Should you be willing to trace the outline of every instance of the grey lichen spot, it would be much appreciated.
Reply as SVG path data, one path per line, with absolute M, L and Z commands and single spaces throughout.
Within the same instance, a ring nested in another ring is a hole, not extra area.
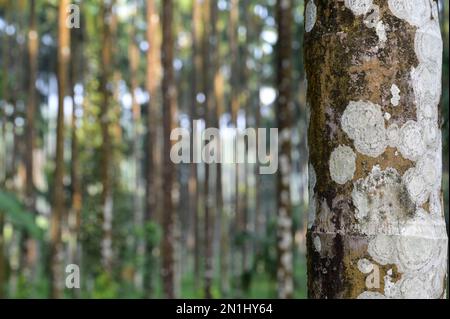
M 339 184 L 344 184 L 349 181 L 352 180 L 356 169 L 356 155 L 350 147 L 346 146 L 339 145 L 332 153 L 330 157 L 329 164 L 330 175 L 333 181 Z
M 316 174 L 314 168 L 310 163 L 308 167 L 309 182 L 308 186 L 309 198 L 309 202 L 308 223 L 308 229 L 310 229 L 313 225 L 315 221 L 316 217 L 317 204 L 317 200 L 315 195 L 314 190 L 316 183 Z
M 315 24 L 317 16 L 317 8 L 314 2 L 314 0 L 309 0 L 307 4 L 306 3 L 305 14 L 305 30 L 306 32 L 310 32 L 313 28 Z
M 391 91 L 392 96 L 390 101 L 393 106 L 397 106 L 399 105 L 400 97 L 400 90 L 396 84 L 392 84 L 390 91 Z
M 399 234 L 398 224 L 398 220 L 405 219 L 412 215 L 414 211 L 414 205 L 409 198 L 402 181 L 400 174 L 393 168 L 388 168 L 384 171 L 378 166 L 374 166 L 371 173 L 364 179 L 360 179 L 354 183 L 354 188 L 352 192 L 352 200 L 355 207 L 355 217 L 358 222 L 358 231 L 367 235 L 390 234 L 394 233 Z
M 322 249 L 321 241 L 319 236 L 315 236 L 317 237 L 314 237 L 313 242 L 314 247 L 317 252 L 320 253 Z
M 362 15 L 367 13 L 372 6 L 373 2 L 373 0 L 345 0 L 345 6 L 353 12 L 353 14 L 358 15 Z
M 384 121 L 384 117 L 380 106 L 368 101 L 351 101 L 342 115 L 341 123 L 343 131 L 353 140 L 356 150 L 362 154 L 373 157 L 377 157 L 384 153 L 387 146 L 386 131 Z
M 414 121 L 410 120 L 404 124 L 400 130 L 398 148 L 404 158 L 408 159 L 412 161 L 416 161 L 425 151 L 425 143 L 423 134 L 423 130 L 422 126 L 418 123 Z
M 421 26 L 431 19 L 431 8 L 429 0 L 389 0 L 388 3 L 390 10 L 394 16 L 398 18 L 406 21 L 410 24 L 417 27 Z

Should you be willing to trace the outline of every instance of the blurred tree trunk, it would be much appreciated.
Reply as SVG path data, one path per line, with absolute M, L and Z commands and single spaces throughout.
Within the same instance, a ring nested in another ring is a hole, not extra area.
M 291 152 L 292 107 L 293 105 L 291 89 L 292 77 L 292 9 L 290 1 L 281 0 L 277 0 L 276 13 L 278 31 L 277 54 L 276 61 L 277 75 L 276 79 L 278 95 L 277 98 L 277 110 L 276 114 L 279 133 L 279 167 L 277 175 L 277 237 L 278 259 L 277 271 L 278 285 L 278 298 L 292 298 L 294 290 L 293 283 L 293 242 L 292 219 L 292 210 L 290 196 Z
M 53 207 L 51 219 L 51 298 L 61 298 L 62 294 L 63 284 L 61 258 L 62 251 L 61 246 L 61 222 L 63 217 L 65 201 L 63 180 L 64 174 L 64 100 L 67 86 L 68 76 L 68 67 L 70 56 L 70 31 L 66 24 L 66 20 L 68 15 L 67 8 L 69 4 L 69 0 L 62 0 L 59 5 L 58 14 L 58 41 L 57 64 L 58 92 L 57 138 L 56 145 L 55 171 L 53 197 Z
M 36 106 L 38 102 L 36 91 L 36 83 L 38 67 L 38 56 L 39 40 L 36 19 L 36 0 L 29 1 L 30 8 L 28 38 L 28 76 L 28 95 L 27 100 L 25 141 L 26 151 L 24 152 L 25 158 L 25 170 L 26 174 L 25 195 L 25 204 L 28 210 L 33 213 L 35 212 L 35 203 L 34 168 L 34 161 L 35 131 Z M 24 252 L 24 272 L 29 279 L 32 279 L 37 255 L 37 243 L 35 239 L 30 238 L 29 234 L 25 233 L 22 244 Z
M 149 47 L 147 54 L 146 87 L 150 98 L 148 106 L 146 122 L 147 126 L 147 141 L 146 180 L 146 201 L 145 224 L 147 225 L 155 220 L 157 207 L 156 202 L 159 193 L 156 185 L 157 169 L 154 149 L 155 151 L 158 124 L 157 117 L 157 90 L 159 85 L 161 72 L 160 67 L 160 35 L 159 18 L 154 0 L 147 0 L 147 40 Z M 154 244 L 149 240 L 153 238 L 148 237 L 146 241 L 146 267 L 144 277 L 144 288 L 146 297 L 151 297 L 153 289 L 153 279 L 152 274 L 154 271 L 154 265 L 153 256 Z M 146 234 L 149 235 L 147 229 Z
M 112 56 L 112 32 L 113 14 L 112 10 L 114 1 L 102 3 L 102 20 L 103 24 L 102 31 L 102 47 L 101 52 L 102 70 L 100 80 L 100 90 L 102 97 L 102 101 L 100 113 L 100 121 L 102 138 L 101 153 L 101 180 L 102 186 L 101 200 L 102 214 L 100 218 L 102 229 L 101 251 L 102 263 L 107 273 L 110 274 L 112 270 L 113 253 L 112 250 L 112 231 L 113 209 L 112 176 L 111 166 L 112 158 L 112 145 L 110 129 L 113 87 Z
M 132 152 L 132 159 L 134 167 L 134 185 L 133 200 L 134 222 L 135 227 L 138 227 L 143 224 L 143 207 L 141 189 L 142 191 L 142 171 L 141 164 L 142 160 L 141 145 L 142 141 L 141 128 L 141 107 L 137 99 L 138 77 L 140 53 L 135 35 L 136 33 L 136 27 L 137 3 L 132 4 L 136 7 L 136 11 L 133 16 L 130 28 L 130 35 L 129 33 L 130 42 L 128 55 L 130 75 L 130 88 L 132 100 L 133 139 Z M 143 280 L 141 262 L 144 252 L 145 247 L 142 238 L 133 238 L 133 249 L 136 254 L 135 261 L 136 265 L 135 278 L 134 278 L 136 289 L 141 290 L 142 288 Z
M 163 156 L 163 213 L 163 227 L 164 233 L 162 247 L 162 276 L 164 293 L 167 298 L 175 298 L 175 271 L 174 258 L 175 236 L 175 213 L 174 200 L 176 196 L 174 185 L 174 179 L 175 167 L 170 157 L 170 153 L 173 143 L 170 139 L 171 132 L 174 127 L 177 104 L 174 69 L 173 67 L 174 51 L 173 16 L 173 0 L 165 0 L 162 5 L 162 59 L 163 75 L 162 86 L 163 108 L 163 131 L 164 135 Z
M 191 135 L 193 135 L 194 130 L 193 121 L 198 119 L 198 112 L 199 104 L 197 99 L 199 93 L 203 90 L 201 89 L 202 83 L 201 79 L 202 73 L 201 42 L 202 29 L 201 12 L 201 0 L 193 0 L 193 10 L 192 15 L 193 25 L 192 30 L 193 48 L 193 52 L 192 56 L 193 60 L 192 83 L 192 97 L 190 113 L 191 127 Z M 195 284 L 198 288 L 200 281 L 200 259 L 201 255 L 200 222 L 199 199 L 198 182 L 198 164 L 193 161 L 190 165 L 189 190 L 190 206 L 190 214 L 193 218 L 194 246 L 194 268 Z M 194 151 L 193 143 L 191 143 L 191 150 Z
M 80 265 L 81 252 L 79 242 L 82 213 L 82 177 L 81 170 L 79 136 L 79 123 L 80 119 L 78 115 L 82 109 L 82 105 L 78 104 L 77 99 L 77 94 L 75 89 L 77 85 L 83 85 L 83 94 L 85 94 L 84 71 L 83 63 L 85 57 L 83 53 L 84 45 L 84 28 L 71 28 L 71 58 L 70 65 L 71 69 L 70 80 L 70 85 L 72 100 L 71 137 L 71 206 L 69 222 L 69 227 L 71 235 L 71 242 L 69 246 L 69 258 L 73 264 Z M 76 289 L 76 294 L 80 289 Z
M 448 241 L 443 216 L 441 186 L 442 160 L 438 105 L 441 89 L 442 44 L 435 1 L 416 1 L 412 7 L 392 0 L 358 7 L 354 2 L 316 1 L 309 0 L 306 6 L 305 62 L 308 81 L 307 99 L 311 109 L 309 141 L 313 197 L 307 238 L 308 250 L 308 293 L 310 298 L 445 298 Z
M 237 129 L 238 126 L 237 119 L 240 105 L 239 104 L 239 44 L 238 40 L 239 4 L 237 0 L 231 0 L 230 3 L 229 30 L 230 60 L 230 67 L 231 71 L 230 80 L 230 102 L 231 110 L 230 108 L 231 120 Z M 240 229 L 239 221 L 240 217 L 240 209 L 239 200 L 240 196 L 239 191 L 239 165 L 236 160 L 235 169 L 235 189 L 233 209 L 234 209 L 234 214 L 232 214 L 234 222 L 231 231 L 231 238 L 234 240 Z M 231 265 L 231 271 L 234 275 L 237 271 L 236 267 L 237 265 L 236 251 L 232 248 Z

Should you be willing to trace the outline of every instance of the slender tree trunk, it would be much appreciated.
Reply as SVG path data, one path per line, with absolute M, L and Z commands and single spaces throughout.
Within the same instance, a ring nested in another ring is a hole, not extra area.
M 163 132 L 164 136 L 163 155 L 164 166 L 163 167 L 163 224 L 164 233 L 162 247 L 162 276 L 164 293 L 167 298 L 175 298 L 175 293 L 174 289 L 175 279 L 174 255 L 175 237 L 174 176 L 175 167 L 170 157 L 170 151 L 173 143 L 170 139 L 170 135 L 175 123 L 174 119 L 176 114 L 176 92 L 174 71 L 173 64 L 174 53 L 173 14 L 173 0 L 168 0 L 163 2 L 162 7 L 162 54 L 163 78 L 162 85 L 163 107 Z
M 69 225 L 71 236 L 71 242 L 69 248 L 69 257 L 72 263 L 80 265 L 81 251 L 80 252 L 79 238 L 81 225 L 82 201 L 82 180 L 79 153 L 79 139 L 78 134 L 80 118 L 78 114 L 82 107 L 77 102 L 75 88 L 76 85 L 84 85 L 84 69 L 82 68 L 84 55 L 83 50 L 84 32 L 82 28 L 73 28 L 71 31 L 71 52 L 72 56 L 70 66 L 71 66 L 70 85 L 73 106 L 72 108 L 71 131 L 71 205 Z M 77 288 L 76 293 L 79 291 Z
M 113 77 L 111 65 L 113 61 L 112 54 L 112 31 L 113 15 L 112 10 L 113 6 L 113 2 L 103 3 L 102 10 L 103 27 L 102 34 L 102 49 L 101 53 L 102 67 L 102 72 L 100 82 L 100 89 L 102 96 L 102 101 L 100 115 L 100 121 L 102 138 L 101 153 L 101 175 L 102 189 L 101 200 L 102 214 L 100 217 L 102 228 L 101 252 L 102 262 L 106 272 L 110 274 L 112 270 L 113 253 L 112 248 L 112 231 L 113 209 L 112 178 L 111 166 L 112 158 L 112 145 L 110 129 L 111 119 L 110 120 L 112 101 L 113 88 L 112 90 Z
M 145 221 L 147 225 L 151 222 L 155 220 L 157 207 L 156 203 L 158 191 L 155 180 L 157 176 L 155 153 L 155 149 L 158 123 L 157 118 L 157 91 L 160 79 L 160 37 L 159 16 L 157 12 L 154 0 L 147 0 L 147 41 L 149 44 L 149 49 L 147 53 L 146 87 L 150 98 L 148 106 L 146 122 L 147 122 L 147 146 L 146 189 L 146 196 Z M 152 271 L 154 270 L 153 251 L 155 247 L 148 239 L 146 242 L 146 267 L 144 277 L 144 289 L 147 297 L 151 297 L 153 288 L 153 284 Z
M 373 3 L 369 1 L 318 1 L 308 0 L 305 12 L 305 62 L 308 81 L 308 102 L 311 108 L 309 142 L 313 196 L 308 234 L 308 289 L 310 298 L 443 298 L 446 285 L 448 240 L 443 216 L 441 187 L 442 159 L 438 104 L 441 92 L 442 40 L 440 35 L 437 10 L 435 1 L 388 1 Z
M 277 175 L 277 237 L 278 259 L 277 271 L 278 283 L 278 298 L 292 298 L 294 290 L 293 283 L 293 242 L 292 219 L 292 210 L 290 196 L 290 179 L 292 159 L 291 154 L 292 101 L 291 85 L 292 81 L 292 63 L 291 59 L 292 51 L 292 11 L 291 2 L 282 0 L 277 1 L 276 11 L 278 30 L 277 55 L 277 88 L 278 92 L 277 103 L 277 120 L 280 138 L 279 143 L 279 169 Z
M 193 121 L 198 119 L 198 112 L 199 104 L 197 98 L 198 94 L 202 91 L 202 83 L 201 79 L 202 75 L 201 39 L 202 34 L 201 7 L 200 0 L 193 0 L 193 7 L 192 17 L 193 23 L 192 33 L 193 45 L 193 52 L 192 56 L 193 60 L 192 83 L 192 97 L 190 113 L 190 118 L 192 122 L 191 135 L 193 135 L 194 130 Z M 198 165 L 192 161 L 190 165 L 189 191 L 190 209 L 190 214 L 193 219 L 194 247 L 194 269 L 195 281 L 197 288 L 200 282 L 200 260 L 201 254 L 200 221 L 199 201 L 198 180 Z M 191 150 L 194 151 L 194 146 L 191 142 Z
M 239 104 L 239 53 L 238 38 L 239 8 L 239 4 L 237 0 L 231 0 L 230 3 L 229 30 L 230 56 L 231 57 L 230 62 L 231 73 L 230 78 L 230 111 L 232 123 L 234 124 L 237 130 L 238 123 L 237 119 L 240 105 Z M 235 167 L 235 190 L 233 207 L 234 213 L 232 215 L 234 221 L 231 232 L 231 237 L 234 238 L 239 231 L 240 206 L 239 201 L 240 196 L 239 191 L 239 165 L 236 160 Z M 235 257 L 236 253 L 233 248 L 231 258 L 232 262 L 231 264 L 233 276 L 236 271 L 237 262 Z
M 63 217 L 65 200 L 63 180 L 64 172 L 64 100 L 67 86 L 68 74 L 68 66 L 70 58 L 70 30 L 66 26 L 66 20 L 68 15 L 67 8 L 69 4 L 69 0 L 62 0 L 59 5 L 58 14 L 58 43 L 57 66 L 58 88 L 58 105 L 56 147 L 55 171 L 53 197 L 53 208 L 51 218 L 51 298 L 61 298 L 63 286 L 61 263 L 61 222 Z
M 36 20 L 36 0 L 30 0 L 30 21 L 28 33 L 28 54 L 29 68 L 28 72 L 29 76 L 28 83 L 28 97 L 26 113 L 26 121 L 25 142 L 26 149 L 25 153 L 25 170 L 26 174 L 25 193 L 25 204 L 28 210 L 34 213 L 35 209 L 35 189 L 33 176 L 34 172 L 34 164 L 35 128 L 36 107 L 37 103 L 36 84 L 38 64 L 38 53 L 39 41 Z M 33 279 L 34 266 L 36 262 L 37 244 L 36 240 L 29 237 L 29 234 L 25 233 L 23 238 L 25 265 L 25 272 L 29 279 Z

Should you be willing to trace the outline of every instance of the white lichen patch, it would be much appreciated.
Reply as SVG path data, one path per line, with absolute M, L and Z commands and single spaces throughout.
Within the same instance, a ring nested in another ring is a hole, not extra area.
M 344 184 L 349 181 L 352 180 L 356 169 L 356 155 L 350 147 L 346 146 L 339 145 L 332 153 L 330 157 L 329 164 L 330 175 L 333 181 L 339 184 Z
M 390 91 L 392 96 L 390 101 L 393 106 L 397 106 L 399 105 L 400 97 L 400 90 L 396 84 L 392 84 Z
M 431 153 L 428 153 L 418 161 L 417 166 L 407 170 L 403 177 L 403 180 L 410 197 L 417 205 L 422 205 L 427 202 L 432 191 L 440 188 L 441 173 L 438 170 L 440 166 L 435 156 Z
M 437 65 L 441 65 L 442 61 L 443 43 L 441 35 L 438 21 L 434 20 L 431 20 L 417 30 L 415 36 L 415 52 L 420 63 L 433 63 Z
M 414 121 L 409 121 L 404 124 L 400 130 L 399 135 L 399 142 L 397 146 L 403 157 L 412 161 L 416 161 L 425 151 L 425 143 L 423 134 L 423 130 L 422 126 L 418 123 Z
M 373 2 L 373 0 L 345 0 L 345 6 L 352 11 L 354 15 L 363 15 L 367 13 L 372 6 Z
M 380 11 L 380 9 L 378 5 L 371 5 L 368 10 L 368 12 L 370 12 L 364 20 L 364 24 L 369 28 L 371 28 L 375 29 L 375 31 L 379 40 L 379 44 L 382 48 L 387 40 L 386 29 L 386 28 L 381 18 Z
M 388 3 L 390 10 L 394 16 L 398 18 L 406 21 L 410 24 L 417 27 L 421 26 L 431 19 L 431 8 L 429 0 L 389 0 Z
M 364 258 L 359 260 L 358 261 L 357 266 L 359 270 L 360 271 L 365 274 L 367 274 L 373 271 L 373 265 L 368 259 Z
M 379 105 L 366 101 L 349 102 L 349 104 L 343 114 L 341 120 L 342 130 L 354 141 L 354 145 L 357 151 L 362 154 L 373 157 L 377 157 L 384 153 L 387 145 L 386 132 L 383 114 Z
M 310 32 L 313 28 L 316 22 L 317 16 L 317 8 L 314 2 L 314 0 L 309 0 L 307 4 L 306 3 L 305 14 L 305 30 L 306 32 Z
M 388 146 L 395 148 L 397 147 L 399 140 L 399 134 L 400 130 L 397 124 L 392 124 L 387 128 L 386 137 L 387 135 Z
M 441 91 L 441 68 L 437 65 L 433 63 L 424 63 L 419 64 L 417 68 L 411 70 L 411 74 L 412 84 L 415 96 L 417 106 L 420 109 L 426 106 L 427 104 L 436 105 L 439 103 Z
M 402 277 L 396 282 L 392 282 L 392 269 L 388 271 L 384 279 L 384 297 L 397 299 L 402 298 L 441 298 L 444 292 L 444 281 L 446 274 L 446 256 L 448 243 L 445 224 L 441 217 L 431 215 L 422 209 L 418 209 L 412 218 L 395 220 L 401 233 L 379 234 L 370 239 L 368 251 L 373 260 L 381 265 L 395 264 Z M 366 275 L 369 267 L 362 267 L 359 260 L 358 269 Z M 371 297 L 365 293 L 366 296 Z

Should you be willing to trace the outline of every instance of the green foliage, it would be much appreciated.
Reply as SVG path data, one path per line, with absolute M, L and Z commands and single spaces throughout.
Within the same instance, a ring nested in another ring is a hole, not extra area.
M 43 232 L 37 225 L 34 218 L 34 214 L 26 210 L 24 206 L 18 199 L 16 195 L 6 192 L 0 191 L 0 214 L 4 214 L 13 225 L 19 229 L 28 232 L 33 238 L 41 240 L 43 237 Z

